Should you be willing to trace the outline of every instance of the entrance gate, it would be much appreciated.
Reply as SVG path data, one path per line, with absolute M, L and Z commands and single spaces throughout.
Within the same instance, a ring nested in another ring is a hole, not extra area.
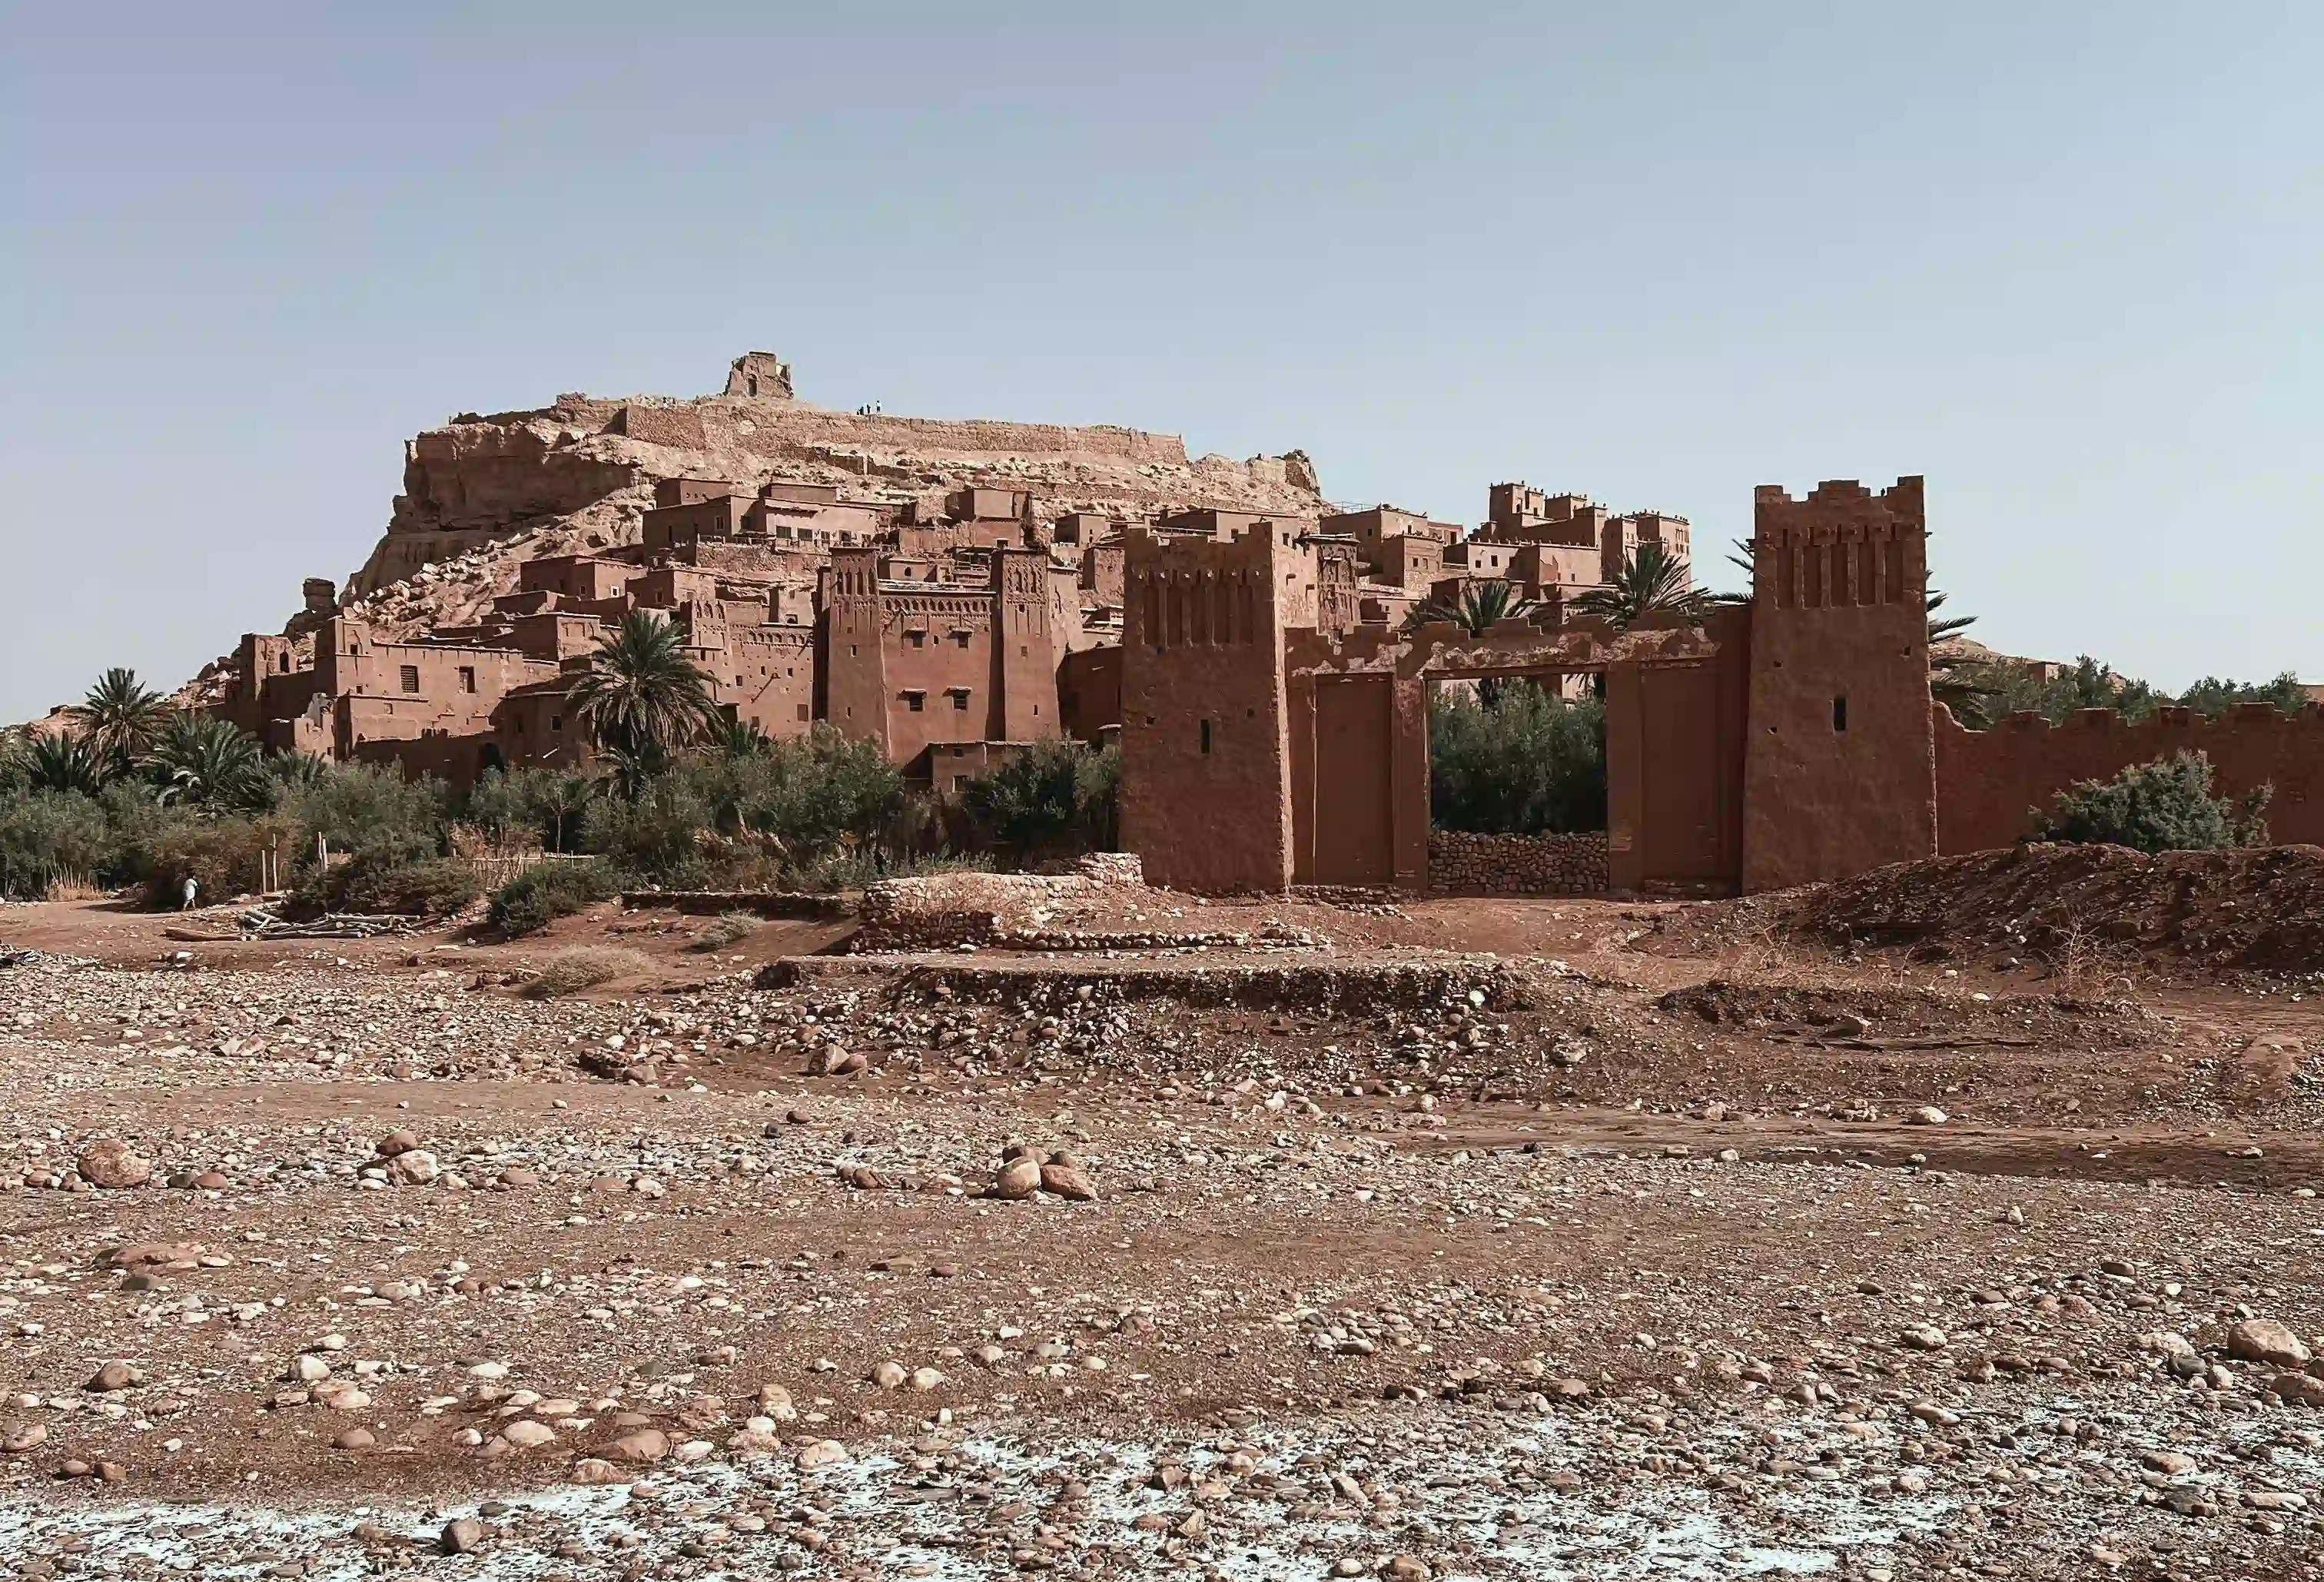
M 1548 677 L 1595 671 L 1605 677 L 1609 878 L 1616 890 L 1729 891 L 1740 879 L 1743 726 L 1748 698 L 1748 611 L 1737 607 L 1712 610 L 1700 627 L 1644 626 L 1617 634 L 1594 622 L 1552 629 L 1510 621 L 1476 638 L 1450 626 L 1425 627 L 1407 639 L 1366 631 L 1335 637 L 1295 631 L 1286 659 L 1295 874 L 1296 883 L 1426 888 L 1429 817 L 1427 696 L 1434 682 L 1462 678 Z

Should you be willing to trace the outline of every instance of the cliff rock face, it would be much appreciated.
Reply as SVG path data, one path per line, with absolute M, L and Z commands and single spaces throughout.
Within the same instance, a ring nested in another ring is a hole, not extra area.
M 1190 458 L 1179 437 L 1124 428 L 924 419 L 821 410 L 791 398 L 790 367 L 765 352 L 735 359 L 722 394 L 691 399 L 563 395 L 545 408 L 483 415 L 467 412 L 407 440 L 404 481 L 385 532 L 345 588 L 340 604 L 364 615 L 386 638 L 476 619 L 495 595 L 514 589 L 518 564 L 536 556 L 601 550 L 638 542 L 656 480 L 682 476 L 722 478 L 747 489 L 773 479 L 840 485 L 848 497 L 899 504 L 973 485 L 1032 491 L 1045 516 L 1085 510 L 1139 518 L 1195 506 L 1309 515 L 1329 509 L 1304 452 L 1239 461 L 1215 456 Z M 208 668 L 187 695 L 198 697 L 231 670 L 226 660 Z M 322 616 L 309 611 L 291 624 L 310 629 Z

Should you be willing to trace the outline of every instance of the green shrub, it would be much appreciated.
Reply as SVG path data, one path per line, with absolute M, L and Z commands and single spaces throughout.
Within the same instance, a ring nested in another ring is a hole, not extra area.
M 676 887 L 699 886 L 706 873 L 703 837 L 712 830 L 712 808 L 689 772 L 673 772 L 647 779 L 633 799 L 616 796 L 603 799 L 591 805 L 583 821 L 582 845 L 624 874 L 646 882 Z
M 2110 781 L 2084 781 L 2057 794 L 2047 815 L 2035 809 L 2036 838 L 2063 842 L 2114 844 L 2153 854 L 2167 851 L 2220 849 L 2264 845 L 2268 838 L 2263 815 L 2273 788 L 2264 785 L 2239 800 L 2210 795 L 2212 769 L 2203 753 L 2182 751 L 2170 757 L 2127 767 Z
M 2208 676 L 2191 685 L 2178 699 L 2181 705 L 2194 708 L 2208 717 L 2217 717 L 2234 705 L 2255 702 L 2267 703 L 2288 715 L 2299 715 L 2310 701 L 2308 691 L 2294 672 L 2285 671 L 2265 683 L 2250 683 Z
M 332 912 L 441 918 L 457 911 L 482 897 L 484 889 L 472 865 L 459 859 L 434 858 L 410 865 L 373 852 L 308 874 L 291 896 L 289 906 L 295 916 L 313 916 Z
M 1039 741 L 963 785 L 960 794 L 963 811 L 977 843 L 1007 853 L 1019 861 L 1112 849 L 1116 841 L 1120 756 L 1118 748 L 1098 749 L 1060 738 Z
M 570 852 L 578 846 L 584 813 L 604 789 L 603 782 L 576 773 L 529 766 L 508 770 L 488 770 L 469 790 L 465 803 L 465 818 L 491 834 L 503 847 L 528 839 L 551 853 Z
M 995 866 L 990 855 L 950 852 L 887 854 L 868 850 L 831 852 L 787 867 L 781 879 L 785 886 L 800 892 L 825 893 L 858 890 L 876 881 L 954 872 L 990 872 Z
M 145 905 L 160 910 L 181 906 L 185 883 L 190 877 L 198 883 L 198 903 L 216 903 L 260 888 L 265 874 L 261 854 L 271 848 L 284 855 L 296 849 L 298 829 L 289 821 L 271 816 L 256 819 L 212 818 L 171 810 L 158 824 L 143 826 L 124 860 Z
M 394 769 L 368 764 L 327 764 L 307 783 L 286 786 L 279 806 L 302 828 L 302 856 L 312 853 L 319 834 L 332 851 L 409 865 L 443 855 L 448 821 L 449 790 L 438 779 L 407 780 Z
M 79 882 L 97 877 L 111 865 L 112 841 L 103 807 L 96 800 L 78 791 L 18 790 L 0 795 L 0 894 L 12 899 L 40 899 L 52 884 Z
M 771 743 L 762 751 L 745 754 L 716 754 L 681 764 L 666 778 L 682 779 L 700 794 L 717 829 L 772 837 L 793 861 L 804 862 L 843 847 L 887 846 L 908 804 L 902 773 L 889 763 L 875 742 L 847 738 L 827 724 L 817 724 L 807 736 Z
M 2135 722 L 2150 717 L 2159 706 L 2177 704 L 2214 718 L 2239 703 L 2264 702 L 2287 714 L 2299 714 L 2310 699 L 2295 674 L 2286 671 L 2262 684 L 2205 676 L 2175 698 L 2137 679 L 2125 676 L 2085 654 L 2070 668 L 2050 676 L 2024 662 L 2001 659 L 1953 665 L 1950 675 L 1970 694 L 1955 712 L 1965 725 L 1982 729 L 2012 713 L 2034 712 L 2061 725 L 2082 709 L 2105 708 Z
M 611 865 L 597 860 L 548 860 L 531 865 L 504 884 L 493 895 L 488 913 L 490 922 L 511 936 L 536 931 L 560 917 L 572 915 L 620 893 L 620 878 Z
M 1535 684 L 1508 686 L 1489 708 L 1462 694 L 1442 691 L 1432 704 L 1430 719 L 1431 820 L 1439 828 L 1480 833 L 1525 834 L 1604 829 L 1607 824 L 1603 704 L 1593 697 L 1564 701 Z

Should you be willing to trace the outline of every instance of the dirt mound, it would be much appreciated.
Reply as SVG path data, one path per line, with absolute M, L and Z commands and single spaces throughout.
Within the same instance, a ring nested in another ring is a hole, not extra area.
M 1893 865 L 1802 893 L 1788 920 L 1791 932 L 1831 943 L 1913 947 L 1925 960 L 1986 954 L 2018 956 L 2058 964 L 2135 960 L 2182 964 L 2204 969 L 2301 973 L 2324 971 L 2324 847 L 2291 846 L 2237 852 L 2183 852 L 2153 856 L 2110 846 L 2029 845 L 2006 849 Z
M 1663 995 L 1655 1007 L 1666 1014 L 1692 1016 L 1711 1024 L 1777 1042 L 1803 1042 L 1864 1050 L 1979 1047 L 2113 1047 L 2147 1036 L 2150 1019 L 2129 1003 L 2059 995 L 1982 995 L 1869 985 L 1810 986 L 1752 984 L 1717 978 Z

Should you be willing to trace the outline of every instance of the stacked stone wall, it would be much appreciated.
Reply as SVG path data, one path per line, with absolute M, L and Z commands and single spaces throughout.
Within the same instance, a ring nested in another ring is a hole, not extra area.
M 1534 894 L 1574 895 L 1604 893 L 1609 886 L 1607 835 L 1601 831 L 1519 836 L 1431 830 L 1428 839 L 1428 881 L 1431 893 L 1449 894 Z

